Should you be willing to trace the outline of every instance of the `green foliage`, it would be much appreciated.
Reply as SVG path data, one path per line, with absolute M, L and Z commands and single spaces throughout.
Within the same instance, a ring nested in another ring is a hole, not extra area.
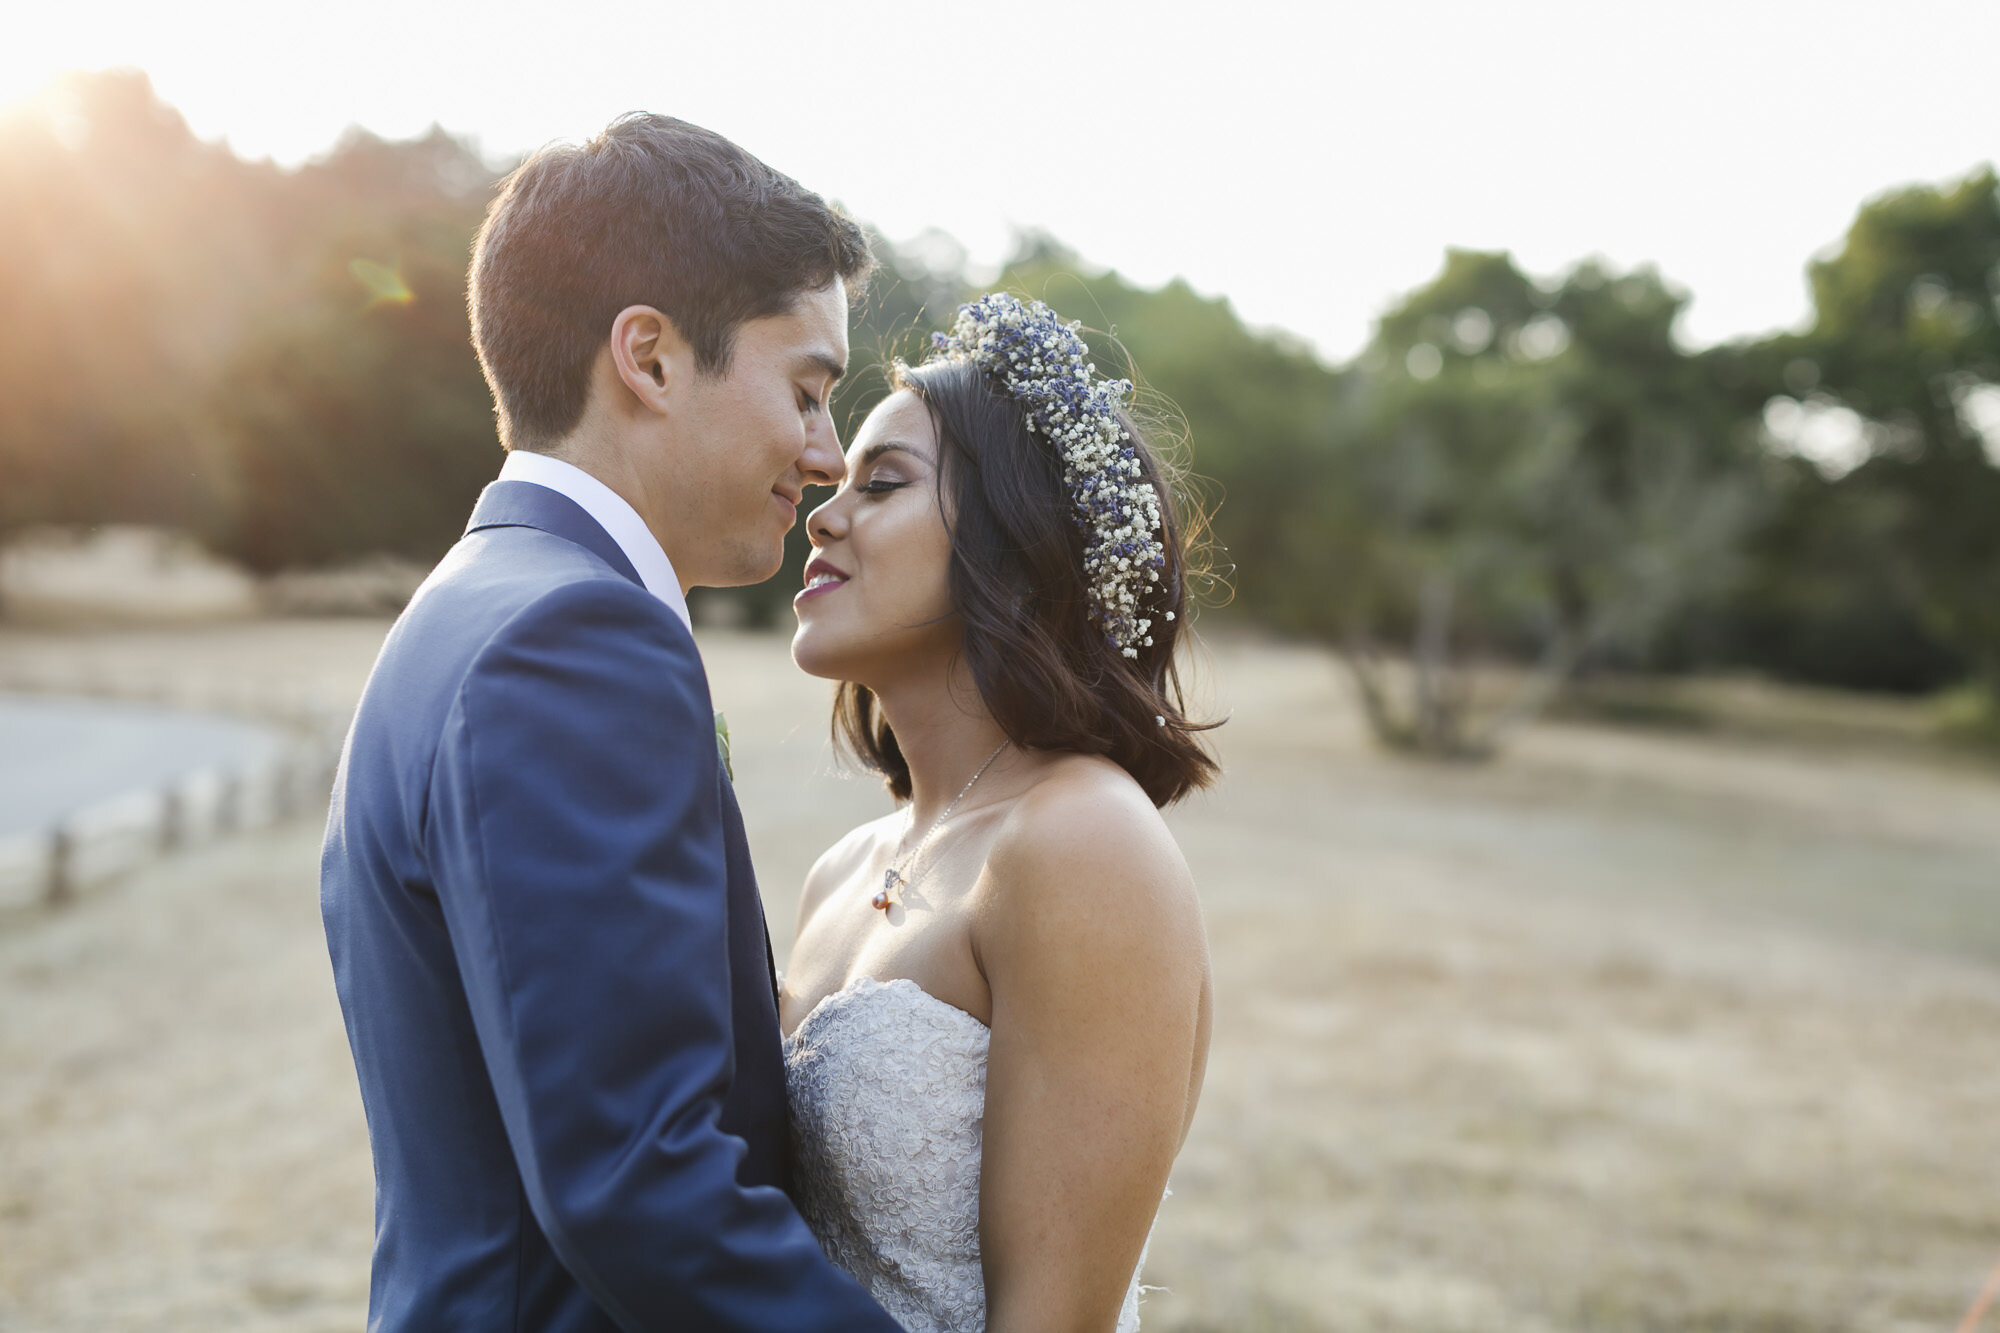
M 189 394 L 226 352 L 273 270 L 273 253 L 260 220 L 277 174 L 195 140 L 178 115 L 156 101 L 143 76 L 126 73 L 76 78 L 39 118 L 16 113 L 0 147 L 0 405 L 0 537 L 29 523 L 87 523 L 111 518 L 206 529 L 217 517 L 215 490 L 229 467 L 210 447 L 198 395 Z
M 1991 754 L 2000 754 L 2000 699 L 1981 683 L 1972 682 L 1948 691 L 1937 698 L 1935 708 L 1937 732 L 1944 738 L 1973 749 Z
M 1030 236 L 999 278 L 999 285 L 1044 300 L 1067 318 L 1082 320 L 1097 365 L 1134 379 L 1139 416 L 1151 427 L 1151 443 L 1184 474 L 1181 509 L 1196 534 L 1212 518 L 1209 548 L 1196 553 L 1212 570 L 1196 581 L 1197 599 L 1216 606 L 1233 598 L 1250 614 L 1266 614 L 1296 595 L 1300 572 L 1285 565 L 1292 528 L 1319 526 L 1317 507 L 1301 501 L 1301 484 L 1321 470 L 1346 381 L 1293 341 L 1247 329 L 1224 299 L 1203 297 L 1178 279 L 1153 292 L 1136 286 L 1116 273 L 1091 271 L 1050 238 Z
M 498 466 L 489 401 L 467 338 L 463 285 L 468 245 L 495 176 L 468 148 L 439 131 L 405 144 L 353 133 L 325 158 L 293 173 L 240 161 L 223 148 L 199 143 L 139 74 L 77 76 L 56 116 L 10 124 L 0 164 L 0 299 L 10 313 L 0 335 L 0 465 L 11 481 L 0 493 L 0 532 L 34 523 L 150 522 L 187 529 L 259 569 L 346 560 L 380 550 L 434 558 L 455 538 L 479 486 Z
M 1673 337 L 1686 296 L 1648 270 L 1619 273 L 1592 262 L 1539 282 L 1502 254 L 1451 251 L 1440 273 L 1385 314 L 1368 349 L 1350 365 L 1329 367 L 1293 338 L 1247 328 L 1227 303 L 1176 280 L 1154 290 L 1082 262 L 1049 236 L 1027 235 L 997 282 L 1083 321 L 1099 365 L 1134 378 L 1154 442 L 1188 473 L 1182 512 L 1213 517 L 1202 601 L 1263 624 L 1339 644 L 1356 660 L 1386 736 L 1436 751 L 1479 750 L 1489 739 L 1467 714 L 1469 666 L 1493 658 L 1537 663 L 1543 693 L 1573 669 L 1744 666 L 1867 688 L 1931 689 L 1968 676 L 2000 702 L 2000 211 L 1990 167 L 1949 185 L 1898 190 L 1861 208 L 1840 252 L 1811 266 L 1813 328 L 1690 354 Z M 199 142 L 138 74 L 78 76 L 54 110 L 0 123 L 0 309 L 0 537 L 31 523 L 152 522 L 186 529 L 258 569 L 345 561 L 383 550 L 425 560 L 447 548 L 500 458 L 463 311 L 467 250 L 497 173 L 442 131 L 405 143 L 352 133 L 324 158 L 290 172 Z M 973 286 L 955 243 L 935 233 L 896 245 L 877 237 L 884 267 L 854 310 L 854 369 L 834 403 L 845 439 L 886 389 L 889 362 L 920 359 Z M 1775 425 L 1788 413 L 1853 422 L 1865 461 L 1851 468 L 1791 455 Z M 755 622 L 782 621 L 808 547 L 801 524 L 777 579 L 724 595 Z M 1413 706 L 1398 708 L 1378 654 L 1394 643 L 1417 664 Z
M 467 149 L 440 133 L 411 145 L 393 145 L 357 134 L 301 176 L 299 188 L 346 205 L 319 213 L 293 244 L 308 267 L 254 325 L 216 379 L 210 411 L 235 463 L 238 494 L 229 528 L 217 534 L 218 545 L 260 570 L 335 562 L 382 550 L 421 560 L 436 559 L 455 540 L 474 501 L 501 461 L 488 392 L 468 341 L 465 286 L 469 236 L 479 220 L 488 174 Z
M 1178 280 L 1154 291 L 1138 287 L 1114 272 L 1092 271 L 1051 238 L 1030 234 L 993 284 L 1045 300 L 1066 318 L 1082 320 L 1094 358 L 1109 373 L 1131 373 L 1138 387 L 1137 407 L 1151 427 L 1153 444 L 1185 472 L 1183 512 L 1198 518 L 1216 505 L 1214 571 L 1197 585 L 1211 605 L 1228 599 L 1233 582 L 1248 607 L 1276 604 L 1293 586 L 1279 562 L 1280 543 L 1270 519 L 1314 523 L 1296 504 L 1297 481 L 1326 435 L 1342 380 L 1297 344 L 1247 330 L 1225 301 L 1200 296 Z M 852 370 L 835 401 L 845 441 L 887 391 L 887 367 L 895 358 L 919 362 L 929 353 L 931 332 L 949 326 L 959 303 L 975 293 L 958 256 L 937 236 L 899 247 L 878 236 L 874 239 L 883 267 L 854 313 Z M 757 623 L 770 623 L 786 613 L 807 549 L 802 528 L 792 534 L 785 569 L 767 585 L 726 594 Z
M 1841 482 L 1848 489 L 1881 497 L 1897 514 L 1890 543 L 1920 592 L 1922 613 L 1930 626 L 1964 656 L 1987 690 L 2000 697 L 2000 526 L 1992 518 L 2000 509 L 2000 293 L 2000 183 L 1990 166 L 1947 188 L 1912 187 L 1877 198 L 1861 209 L 1839 254 L 1811 266 L 1816 322 L 1798 347 L 1816 371 L 1814 391 L 1861 414 L 1873 457 Z
M 1685 299 L 1648 270 L 1619 275 L 1585 263 L 1556 285 L 1536 285 L 1504 255 L 1454 251 L 1438 278 L 1386 315 L 1358 370 L 1362 381 L 1321 474 L 1313 506 L 1341 536 L 1329 542 L 1296 525 L 1288 565 L 1313 571 L 1304 584 L 1322 591 L 1277 608 L 1280 620 L 1343 645 L 1382 738 L 1435 753 L 1484 753 L 1501 724 L 1532 712 L 1589 653 L 1643 652 L 1675 610 L 1725 587 L 1735 571 L 1737 552 L 1764 507 L 1763 465 L 1755 440 L 1700 362 L 1677 349 L 1671 329 Z M 1496 654 L 1536 656 L 1539 668 L 1512 702 L 1484 723 L 1470 716 L 1469 663 Z M 1415 670 L 1409 704 L 1398 706 L 1378 654 L 1385 637 L 1409 635 Z

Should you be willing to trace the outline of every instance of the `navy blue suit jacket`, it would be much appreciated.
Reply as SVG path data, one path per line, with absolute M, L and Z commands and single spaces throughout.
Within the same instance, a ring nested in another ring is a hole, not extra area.
M 378 1182 L 369 1328 L 384 1330 L 894 1330 L 896 1325 L 823 1256 L 787 1198 L 787 1108 L 768 939 L 738 809 L 719 763 L 706 678 L 689 631 L 641 582 L 611 537 L 573 501 L 543 486 L 504 480 L 486 488 L 467 531 L 392 628 L 358 707 L 335 783 L 322 864 L 322 907 L 339 995 L 360 1081 Z

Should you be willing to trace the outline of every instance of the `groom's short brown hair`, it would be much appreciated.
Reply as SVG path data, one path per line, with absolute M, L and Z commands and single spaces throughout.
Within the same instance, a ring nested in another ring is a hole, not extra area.
M 838 277 L 857 287 L 873 267 L 868 244 L 858 225 L 821 198 L 714 132 L 666 116 L 632 112 L 581 146 L 556 144 L 532 154 L 503 183 L 476 238 L 468 295 L 474 344 L 496 403 L 502 443 L 511 448 L 546 448 L 575 429 L 584 410 L 592 365 L 618 311 L 635 304 L 651 305 L 670 318 L 705 374 L 727 374 L 737 329 L 745 320 L 784 313 L 801 293 L 824 287 Z

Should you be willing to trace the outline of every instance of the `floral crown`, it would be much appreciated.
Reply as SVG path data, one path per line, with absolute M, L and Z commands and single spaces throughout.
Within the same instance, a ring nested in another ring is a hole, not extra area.
M 1135 659 L 1140 646 L 1150 646 L 1152 621 L 1143 614 L 1147 588 L 1159 584 L 1166 561 L 1159 493 L 1144 478 L 1139 454 L 1117 413 L 1132 383 L 1097 377 L 1076 323 L 1063 323 L 1047 305 L 998 291 L 961 306 L 951 332 L 933 334 L 934 345 L 942 360 L 972 363 L 1025 408 L 1028 431 L 1046 436 L 1058 450 L 1075 518 L 1085 537 L 1084 573 L 1093 617 L 1111 644 Z

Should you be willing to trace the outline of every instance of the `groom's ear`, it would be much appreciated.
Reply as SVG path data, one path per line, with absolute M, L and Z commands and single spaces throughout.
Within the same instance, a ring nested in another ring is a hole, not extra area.
M 622 309 L 614 319 L 609 345 L 613 366 L 621 382 L 645 408 L 657 413 L 666 413 L 671 400 L 691 376 L 694 368 L 692 350 L 666 316 L 652 306 L 637 305 Z

